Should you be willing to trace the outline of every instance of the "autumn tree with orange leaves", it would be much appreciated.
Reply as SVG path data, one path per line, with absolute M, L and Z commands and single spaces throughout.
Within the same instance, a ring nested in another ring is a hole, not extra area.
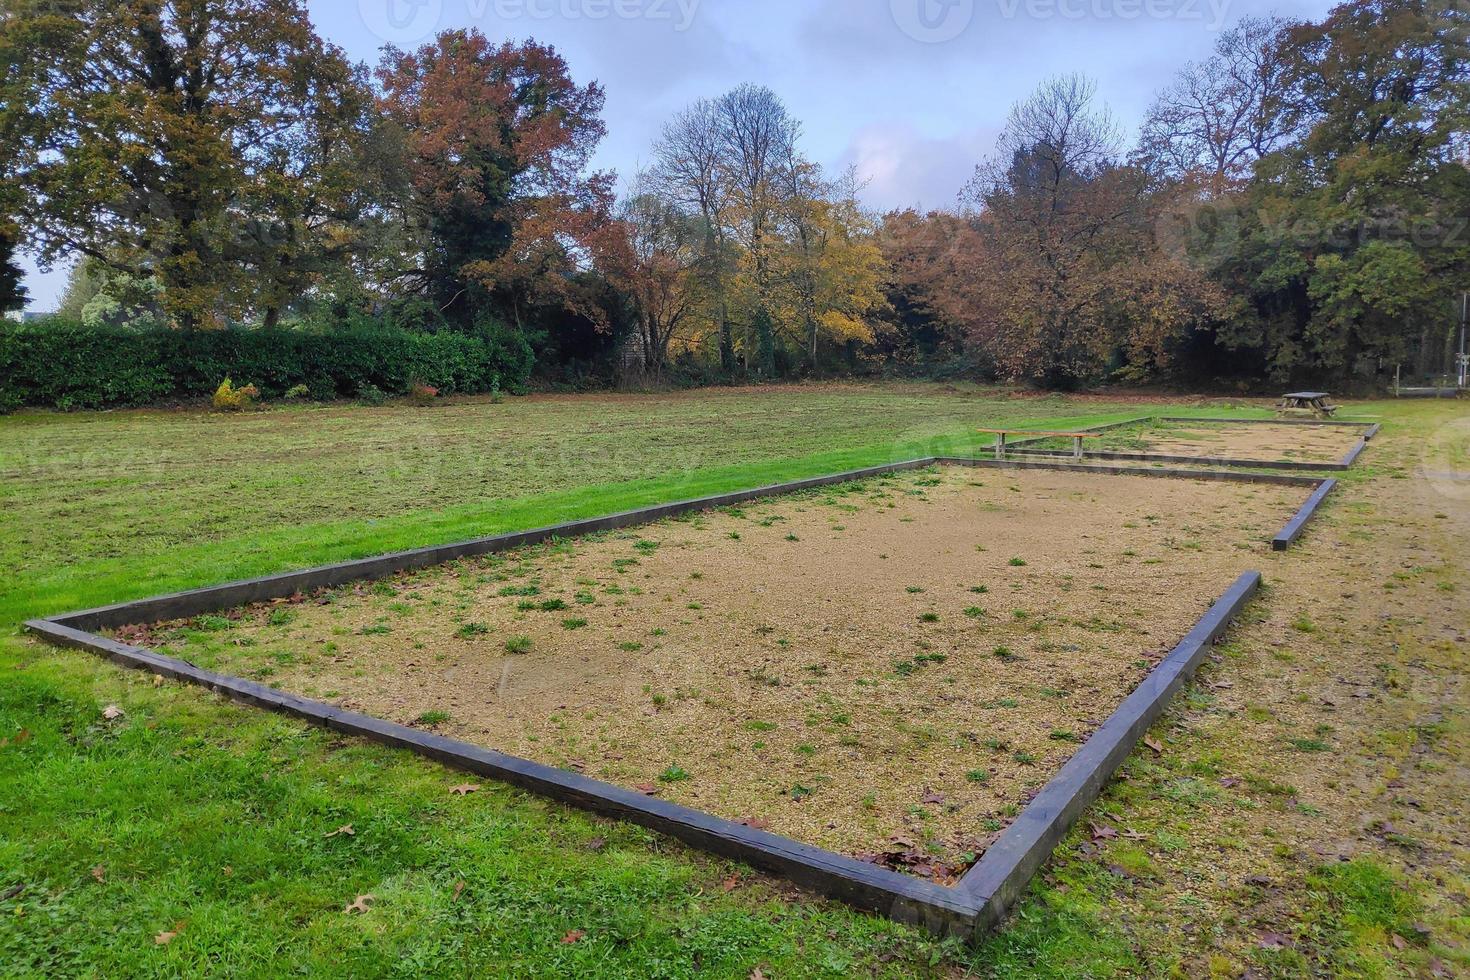
M 605 96 L 598 84 L 577 85 L 556 49 L 535 42 L 494 44 L 476 30 L 452 30 L 412 53 L 390 51 L 379 71 L 381 111 L 401 130 L 412 189 L 406 208 L 416 243 L 410 262 L 395 273 L 403 290 L 427 296 L 451 323 L 468 326 L 484 315 L 499 316 L 523 329 L 539 309 L 556 308 L 602 322 L 606 318 L 591 291 L 584 289 L 577 273 L 595 268 L 617 234 L 612 222 L 613 176 L 587 172 L 590 159 L 605 130 L 601 115 Z

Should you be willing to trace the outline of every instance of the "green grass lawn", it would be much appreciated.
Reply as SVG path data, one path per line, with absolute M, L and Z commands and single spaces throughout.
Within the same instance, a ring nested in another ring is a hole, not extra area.
M 155 412 L 0 417 L 0 629 L 0 972 L 9 975 L 509 975 L 750 976 L 947 973 L 969 967 L 983 974 L 1089 976 L 1142 971 L 1139 947 L 1103 905 L 1107 891 L 1094 866 L 1062 864 L 1000 935 L 966 949 L 795 891 L 632 826 L 603 821 L 491 783 L 464 797 L 448 792 L 465 777 L 406 754 L 355 742 L 34 642 L 18 632 L 23 618 L 291 568 L 605 513 L 639 505 L 981 445 L 973 427 L 1085 425 L 1164 409 L 1215 415 L 1234 409 L 1021 398 L 969 387 L 918 385 L 464 402 L 430 408 L 311 407 L 239 416 Z M 364 914 L 343 912 L 360 895 L 373 895 Z

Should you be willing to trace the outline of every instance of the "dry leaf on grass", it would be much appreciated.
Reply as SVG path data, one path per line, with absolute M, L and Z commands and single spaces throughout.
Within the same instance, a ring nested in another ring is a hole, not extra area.
M 161 931 L 153 937 L 155 945 L 167 945 L 183 931 L 184 924 L 182 921 L 175 923 L 171 929 Z
M 105 867 L 101 864 L 96 864 L 91 870 L 91 875 L 97 882 L 103 882 L 105 878 Z
M 467 885 L 464 880 L 458 880 L 454 886 L 451 901 L 457 901 Z
M 1090 826 L 1094 840 L 1111 839 L 1116 839 L 1119 835 L 1118 831 L 1111 827 L 1090 822 Z
M 114 704 L 110 704 L 103 709 L 102 714 L 105 719 L 111 721 L 122 717 L 125 713 L 120 707 Z
M 1156 754 L 1162 754 L 1163 750 L 1163 746 L 1157 741 L 1150 737 L 1145 736 L 1142 740 L 1144 744 Z
M 331 838 L 340 835 L 351 836 L 355 836 L 355 831 L 352 824 L 349 823 L 340 827 L 335 830 L 325 834 L 324 838 Z
M 464 796 L 476 792 L 480 789 L 480 785 L 464 783 L 453 787 L 448 791 L 453 795 Z
M 344 914 L 350 914 L 354 912 L 361 913 L 367 913 L 370 909 L 370 904 L 375 900 L 376 896 L 372 894 L 363 894 L 357 896 L 354 902 L 344 908 Z
M 559 941 L 563 944 L 570 944 L 578 942 L 586 935 L 585 931 L 578 929 L 574 929 L 567 932 Z

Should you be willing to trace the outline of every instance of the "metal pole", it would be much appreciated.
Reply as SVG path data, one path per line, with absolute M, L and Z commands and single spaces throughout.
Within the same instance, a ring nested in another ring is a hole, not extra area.
M 1467 357 L 1466 341 L 1467 327 L 1467 312 L 1470 312 L 1470 291 L 1462 291 L 1462 308 L 1460 324 L 1460 337 L 1458 361 L 1458 385 L 1461 389 L 1467 386 L 1467 370 L 1470 370 L 1470 357 Z

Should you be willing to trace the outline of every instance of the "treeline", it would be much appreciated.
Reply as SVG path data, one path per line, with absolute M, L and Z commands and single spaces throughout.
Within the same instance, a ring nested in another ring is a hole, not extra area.
M 771 90 L 749 84 L 676 114 L 619 200 L 614 176 L 589 167 L 604 130 L 602 88 L 577 84 L 557 51 L 534 42 L 497 44 L 474 31 L 447 31 L 414 52 L 389 50 L 371 72 L 316 35 L 300 0 L 9 0 L 0 35 L 0 307 L 23 302 L 14 256 L 23 249 L 51 262 L 79 257 L 60 315 L 72 329 L 197 332 L 227 328 L 323 335 L 371 324 L 415 333 L 464 335 L 503 350 L 508 335 L 531 352 L 549 380 L 607 380 L 618 374 L 694 382 L 884 371 L 1013 378 L 1060 386 L 1107 380 L 1187 379 L 1204 383 L 1369 380 L 1384 365 L 1434 371 L 1445 361 L 1455 290 L 1470 284 L 1470 57 L 1465 9 L 1441 0 L 1352 0 L 1317 25 L 1246 19 L 1163 90 L 1131 146 L 1083 78 L 1052 79 L 1013 111 L 993 157 L 981 163 L 952 212 L 870 214 L 855 174 L 829 174 L 802 152 L 800 124 Z

